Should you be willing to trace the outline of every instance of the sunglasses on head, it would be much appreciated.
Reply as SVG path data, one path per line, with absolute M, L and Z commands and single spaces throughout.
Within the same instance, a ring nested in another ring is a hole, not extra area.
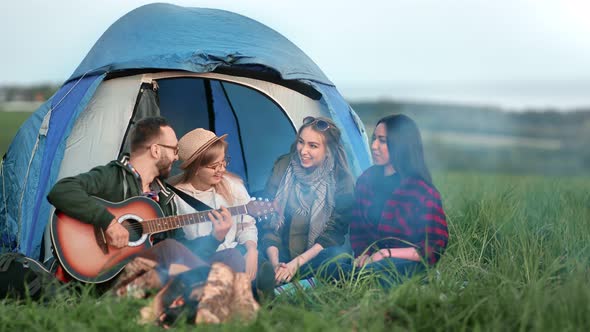
M 325 131 L 330 128 L 330 124 L 327 121 L 310 116 L 308 116 L 303 119 L 303 125 L 312 125 L 316 129 L 319 131 Z

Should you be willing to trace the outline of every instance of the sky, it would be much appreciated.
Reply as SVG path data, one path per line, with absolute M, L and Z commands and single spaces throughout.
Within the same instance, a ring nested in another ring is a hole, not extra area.
M 590 107 L 590 0 L 395 0 L 373 1 L 263 0 L 169 1 L 182 6 L 225 9 L 245 15 L 267 25 L 284 35 L 311 57 L 349 100 L 384 100 L 389 99 L 490 105 L 512 110 L 554 108 L 562 111 Z M 113 22 L 134 8 L 155 1 L 135 0 L 103 0 L 99 1 L 73 0 L 21 0 L 17 1 L 2 1 L 0 5 L 0 85 L 51 82 L 60 84 L 69 77 L 96 41 Z

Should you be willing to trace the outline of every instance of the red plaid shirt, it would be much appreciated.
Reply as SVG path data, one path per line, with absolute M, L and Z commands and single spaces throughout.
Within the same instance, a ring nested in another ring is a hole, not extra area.
M 392 248 L 415 247 L 419 254 L 426 259 L 428 263 L 435 264 L 446 247 L 448 239 L 448 232 L 446 220 L 439 193 L 435 187 L 419 179 L 413 178 L 403 179 L 399 187 L 392 190 L 389 197 L 385 200 L 380 219 L 376 220 L 369 217 L 369 209 L 372 205 L 375 195 L 371 184 L 383 177 L 383 168 L 374 166 L 366 170 L 358 179 L 355 191 L 355 205 L 351 222 L 350 239 L 355 256 L 359 256 L 368 248 L 369 255 L 381 248 Z

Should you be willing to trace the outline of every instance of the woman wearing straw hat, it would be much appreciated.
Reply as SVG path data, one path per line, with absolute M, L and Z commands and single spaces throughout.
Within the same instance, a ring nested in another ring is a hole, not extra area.
M 345 247 L 345 236 L 348 232 L 348 217 L 352 208 L 354 181 L 349 170 L 341 138 L 341 132 L 330 119 L 319 117 L 306 117 L 298 131 L 297 136 L 290 153 L 281 157 L 276 161 L 266 187 L 267 194 L 274 196 L 279 216 L 273 220 L 274 227 L 266 232 L 263 238 L 263 246 L 268 259 L 275 268 L 276 283 L 289 282 L 300 268 L 304 268 L 306 272 L 316 270 L 321 264 L 350 251 Z
M 200 201 L 214 209 L 222 208 L 222 217 L 232 221 L 227 223 L 216 220 L 183 227 L 185 244 L 201 257 L 209 255 L 202 251 L 204 241 L 209 243 L 204 247 L 214 247 L 217 251 L 211 254 L 210 260 L 223 262 L 228 259 L 234 262 L 229 266 L 235 266 L 236 256 L 242 260 L 245 271 L 253 281 L 256 276 L 258 266 L 257 231 L 254 218 L 248 215 L 231 216 L 225 207 L 246 204 L 251 200 L 241 179 L 237 176 L 227 172 L 226 168 L 228 164 L 226 135 L 219 136 L 208 130 L 197 128 L 183 136 L 179 141 L 179 159 L 182 163 L 179 167 L 185 171 L 171 181 L 177 188 L 185 194 Z M 174 197 L 177 205 L 178 214 L 186 214 L 195 212 L 195 208 L 179 195 Z

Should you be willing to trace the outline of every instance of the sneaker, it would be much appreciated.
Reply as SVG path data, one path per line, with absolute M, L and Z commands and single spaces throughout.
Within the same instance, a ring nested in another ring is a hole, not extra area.
M 287 294 L 292 295 L 298 290 L 304 290 L 314 288 L 318 285 L 317 280 L 313 277 L 304 279 L 281 285 L 274 288 L 274 295 Z
M 275 281 L 275 274 L 274 269 L 271 263 L 267 261 L 262 262 L 259 268 L 255 282 L 255 286 L 256 290 L 255 295 L 260 302 L 273 300 L 275 293 L 274 294 Z

